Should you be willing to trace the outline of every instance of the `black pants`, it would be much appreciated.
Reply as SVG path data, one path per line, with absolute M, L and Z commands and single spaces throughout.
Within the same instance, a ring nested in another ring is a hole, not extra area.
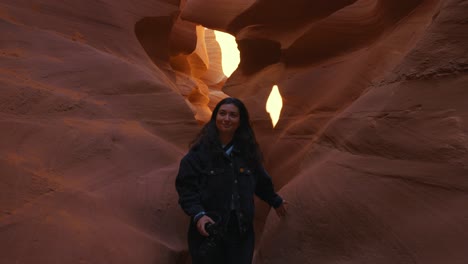
M 189 248 L 192 258 L 192 264 L 219 264 L 223 263 L 230 264 L 251 264 L 253 256 L 254 246 L 255 241 L 252 223 L 248 228 L 246 234 L 240 234 L 236 214 L 232 213 L 231 214 L 224 233 L 221 238 L 208 241 L 207 240 L 211 238 L 206 238 L 200 235 L 194 224 L 191 225 L 188 236 Z M 206 254 L 200 254 L 200 247 L 206 249 L 206 243 L 212 243 L 204 253 Z

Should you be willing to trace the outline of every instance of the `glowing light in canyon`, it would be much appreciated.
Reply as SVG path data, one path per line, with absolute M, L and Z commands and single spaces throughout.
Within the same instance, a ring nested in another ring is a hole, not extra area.
M 277 85 L 274 85 L 271 91 L 266 104 L 266 110 L 270 115 L 273 127 L 275 127 L 279 119 L 281 111 L 283 104 L 282 98 Z
M 222 67 L 224 74 L 228 77 L 233 73 L 238 66 L 240 59 L 240 53 L 237 47 L 237 44 L 235 40 L 235 37 L 229 34 L 214 30 L 215 37 L 221 48 L 222 60 Z
M 240 53 L 234 36 L 223 32 L 214 30 L 215 37 L 220 46 L 221 52 L 222 68 L 225 76 L 230 77 L 232 73 L 236 70 L 240 62 Z M 270 115 L 273 127 L 275 127 L 279 119 L 283 104 L 281 96 L 277 85 L 273 85 L 272 89 L 266 104 L 266 110 Z

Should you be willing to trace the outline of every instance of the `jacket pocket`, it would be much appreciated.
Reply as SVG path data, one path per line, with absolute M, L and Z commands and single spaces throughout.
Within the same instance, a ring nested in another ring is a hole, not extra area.
M 222 188 L 222 183 L 224 171 L 224 169 L 220 168 L 209 168 L 202 171 L 202 182 L 201 186 L 202 190 L 205 194 L 205 197 L 211 197 L 215 195 L 218 191 L 221 186 Z
M 255 189 L 256 181 L 255 175 L 253 171 L 251 169 L 247 168 L 242 168 L 241 167 L 240 172 L 238 177 L 239 181 L 240 192 L 247 192 L 247 190 L 249 194 L 253 194 Z

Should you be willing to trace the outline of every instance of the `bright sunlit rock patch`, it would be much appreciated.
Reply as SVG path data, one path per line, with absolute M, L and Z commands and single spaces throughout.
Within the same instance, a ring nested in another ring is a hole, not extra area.
M 221 49 L 221 53 L 222 67 L 224 74 L 228 77 L 235 71 L 238 66 L 240 62 L 240 53 L 234 36 L 223 32 L 214 30 L 216 40 L 219 44 Z M 266 106 L 266 110 L 270 115 L 273 127 L 275 127 L 279 119 L 281 111 L 283 105 L 282 98 L 279 92 L 278 86 L 274 85 L 267 101 Z
M 266 106 L 266 110 L 270 115 L 273 127 L 275 127 L 279 119 L 281 111 L 283 104 L 282 98 L 277 85 L 274 85 L 267 101 Z
M 235 39 L 232 35 L 222 32 L 214 30 L 215 35 L 216 39 L 219 44 L 221 48 L 222 58 L 222 67 L 224 74 L 228 77 L 233 73 L 238 66 L 240 61 L 240 53 L 237 46 Z

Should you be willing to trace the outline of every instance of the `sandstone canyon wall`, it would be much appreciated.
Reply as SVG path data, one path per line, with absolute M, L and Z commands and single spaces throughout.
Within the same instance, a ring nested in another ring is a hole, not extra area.
M 262 203 L 258 202 L 256 263 L 430 263 L 467 263 L 468 227 L 468 103 L 468 0 L 335 0 L 331 1 L 279 0 L 165 0 L 111 1 L 2 0 L 0 8 L 0 263 L 190 263 L 185 242 L 187 218 L 178 207 L 174 184 L 180 158 L 217 101 L 226 96 L 238 96 L 248 105 L 256 132 L 265 154 L 265 161 L 278 190 L 289 202 L 289 216 L 281 221 Z M 202 27 L 225 31 L 235 36 L 241 53 L 241 64 L 231 77 L 225 78 L 220 65 L 221 52 L 212 32 Z M 273 129 L 263 106 L 273 84 L 279 85 L 284 105 L 278 125 Z

